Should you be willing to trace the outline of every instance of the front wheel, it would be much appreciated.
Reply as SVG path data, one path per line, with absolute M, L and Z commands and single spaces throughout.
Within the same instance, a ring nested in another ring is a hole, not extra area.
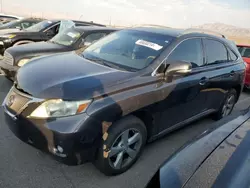
M 237 99 L 237 93 L 235 89 L 231 89 L 227 94 L 226 99 L 225 97 L 224 101 L 219 110 L 214 116 L 214 119 L 217 120 L 222 119 L 222 118 L 227 116 L 230 115 L 236 103 Z
M 103 139 L 103 143 L 101 148 L 99 150 L 96 162 L 95 163 L 96 167 L 102 172 L 107 175 L 115 175 L 120 174 L 124 172 L 130 168 L 136 161 L 139 157 L 144 146 L 146 142 L 147 134 L 146 128 L 144 124 L 141 120 L 133 116 L 129 116 L 122 119 L 115 123 L 111 126 Z

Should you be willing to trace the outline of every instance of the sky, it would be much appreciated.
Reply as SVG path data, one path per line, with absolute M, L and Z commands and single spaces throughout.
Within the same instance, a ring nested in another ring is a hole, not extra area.
M 207 23 L 223 23 L 245 28 L 250 28 L 250 0 L 71 0 L 0 0 L 0 3 L 2 1 L 2 12 L 28 16 L 34 16 L 50 18 L 62 18 L 79 19 L 87 21 L 92 21 L 107 24 L 111 23 L 113 25 L 128 26 L 140 24 L 147 24 L 164 25 L 172 27 L 185 28 L 200 25 Z

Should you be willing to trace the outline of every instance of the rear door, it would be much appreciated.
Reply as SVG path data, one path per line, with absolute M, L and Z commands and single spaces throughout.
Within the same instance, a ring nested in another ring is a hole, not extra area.
M 224 44 L 218 40 L 206 38 L 207 39 L 203 39 L 203 43 L 205 48 L 206 60 L 206 70 L 208 82 L 207 85 L 207 89 L 203 91 L 207 93 L 208 98 L 207 103 L 208 108 L 215 109 L 213 110 L 218 110 L 224 100 L 227 93 L 233 86 L 237 85 L 237 71 L 235 68 L 235 64 L 237 60 L 236 54 Z

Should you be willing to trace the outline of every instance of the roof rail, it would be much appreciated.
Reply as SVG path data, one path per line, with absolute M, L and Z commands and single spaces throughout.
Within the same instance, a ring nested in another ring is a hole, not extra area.
M 142 24 L 140 25 L 135 25 L 132 27 L 152 27 L 165 28 L 170 28 L 170 27 L 162 25 L 148 24 Z
M 186 29 L 184 32 L 185 34 L 195 32 L 199 33 L 210 34 L 214 35 L 219 36 L 226 39 L 225 35 L 221 34 L 221 33 L 209 30 L 196 28 L 188 28 L 190 29 Z

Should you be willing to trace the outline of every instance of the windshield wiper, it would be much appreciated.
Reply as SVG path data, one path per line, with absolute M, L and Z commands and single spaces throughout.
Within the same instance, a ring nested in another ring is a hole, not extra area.
M 83 56 L 84 58 L 89 60 L 100 64 L 108 67 L 117 69 L 122 70 L 128 70 L 126 69 L 114 64 L 114 63 L 107 61 L 108 60 L 99 59 L 93 58 L 95 59 L 87 58 Z

